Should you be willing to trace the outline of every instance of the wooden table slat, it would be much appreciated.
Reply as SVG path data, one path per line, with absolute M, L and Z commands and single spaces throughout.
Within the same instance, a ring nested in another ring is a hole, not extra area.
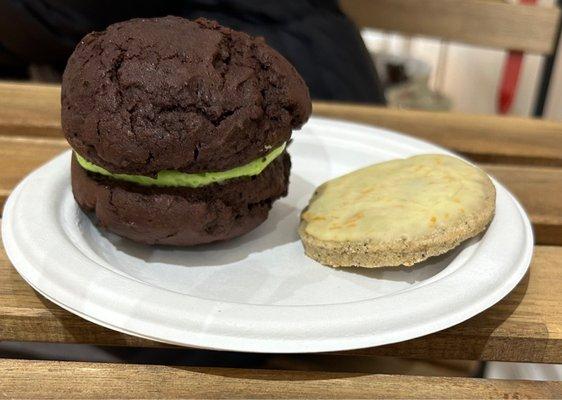
M 12 83 L 2 82 L 0 85 L 0 134 L 47 136 L 54 137 L 61 137 L 60 108 L 60 86 L 56 85 Z
M 506 186 L 522 204 L 529 216 L 533 225 L 536 243 L 547 245 L 562 245 L 562 200 L 562 169 L 546 167 L 532 167 L 509 165 L 481 164 L 480 166 Z
M 552 53 L 556 36 L 556 29 L 559 16 L 559 9 L 550 7 L 527 7 L 521 4 L 508 3 L 504 1 L 474 0 L 375 0 L 341 0 L 340 3 L 344 12 L 352 18 L 358 25 L 386 31 L 397 32 L 410 36 L 429 36 L 445 40 L 504 49 L 520 50 L 526 52 Z
M 475 115 L 446 112 L 432 112 L 397 109 L 350 104 L 315 102 L 313 108 L 315 114 L 332 118 L 344 119 L 383 127 L 405 133 L 440 145 L 468 156 L 473 160 L 481 162 L 537 165 L 562 167 L 562 123 L 538 119 L 487 115 Z
M 313 110 L 316 115 L 326 116 L 371 124 L 396 130 L 436 143 L 467 155 L 477 161 L 562 166 L 562 123 L 528 118 L 506 117 L 437 112 L 429 112 L 387 108 L 353 104 L 313 102 Z M 10 135 L 52 137 L 62 138 L 60 122 L 60 87 L 55 85 L 21 84 L 0 82 L 0 135 Z
M 104 364 L 48 361 L 7 360 L 0 360 L 0 375 L 3 381 L 0 394 L 7 398 L 114 398 L 118 399 L 133 398 L 336 398 L 402 399 L 425 398 L 445 399 L 454 398 L 529 398 L 554 399 L 562 397 L 562 383 L 446 377 L 433 377 L 324 372 L 178 367 L 151 365 Z

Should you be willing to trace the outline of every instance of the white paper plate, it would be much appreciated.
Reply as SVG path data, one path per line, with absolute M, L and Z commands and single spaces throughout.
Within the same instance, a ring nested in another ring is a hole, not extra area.
M 240 238 L 223 243 L 183 249 L 142 246 L 98 230 L 78 208 L 72 197 L 69 180 L 69 151 L 34 172 L 18 185 L 6 203 L 2 224 L 3 239 L 8 256 L 22 277 L 41 294 L 69 311 L 98 324 L 129 334 L 169 343 L 205 348 L 257 352 L 310 352 L 343 350 L 394 343 L 432 333 L 459 323 L 488 308 L 505 296 L 523 277 L 529 265 L 533 247 L 531 226 L 522 208 L 508 191 L 497 182 L 497 208 L 495 217 L 486 233 L 447 254 L 410 269 L 333 269 L 325 267 L 306 257 L 296 232 L 300 213 L 316 186 L 327 180 L 370 164 L 421 153 L 448 153 L 439 147 L 386 130 L 313 117 L 301 131 L 296 133 L 289 149 L 293 163 L 289 196 L 275 203 L 269 219 L 256 230 Z

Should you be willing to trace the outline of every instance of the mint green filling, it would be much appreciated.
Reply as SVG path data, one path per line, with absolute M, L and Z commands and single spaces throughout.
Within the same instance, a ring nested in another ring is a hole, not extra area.
M 141 175 L 117 174 L 112 173 L 101 167 L 90 162 L 75 152 L 76 158 L 79 164 L 85 169 L 91 172 L 100 174 L 118 180 L 126 181 L 145 186 L 186 187 L 196 188 L 214 183 L 221 183 L 230 179 L 255 176 L 259 174 L 285 150 L 286 142 L 264 156 L 249 163 L 229 170 L 216 172 L 187 173 L 171 170 L 160 171 L 155 178 Z

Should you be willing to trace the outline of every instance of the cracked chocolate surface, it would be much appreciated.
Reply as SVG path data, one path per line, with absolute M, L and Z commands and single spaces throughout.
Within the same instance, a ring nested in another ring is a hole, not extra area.
M 247 163 L 261 156 L 290 138 L 292 129 L 299 128 L 309 117 L 311 105 L 307 87 L 290 63 L 259 39 L 228 29 L 208 20 L 189 21 L 178 16 L 152 19 L 138 19 L 112 25 L 102 32 L 93 32 L 83 39 L 70 58 L 63 77 L 62 94 L 62 125 L 65 136 L 76 151 L 90 161 L 114 173 L 153 175 L 162 170 L 178 170 L 184 172 L 221 171 Z
M 286 195 L 289 181 L 290 161 L 289 155 L 285 152 L 274 161 L 259 175 L 249 178 L 234 179 L 224 184 L 214 184 L 198 188 L 169 188 L 145 187 L 111 179 L 100 175 L 88 172 L 81 167 L 73 155 L 71 169 L 73 195 L 83 211 L 94 213 L 96 221 L 102 228 L 137 242 L 148 244 L 187 245 L 200 244 L 229 239 L 246 233 L 265 221 L 274 200 Z

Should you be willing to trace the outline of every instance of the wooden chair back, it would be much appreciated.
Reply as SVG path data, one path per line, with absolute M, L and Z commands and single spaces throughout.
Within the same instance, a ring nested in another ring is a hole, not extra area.
M 493 0 L 340 0 L 340 4 L 344 12 L 361 27 L 367 27 L 400 33 L 410 36 L 419 35 L 439 38 L 444 40 L 481 46 L 514 50 L 537 54 L 548 55 L 554 52 L 560 11 L 558 7 L 533 6 L 507 3 L 503 1 Z

